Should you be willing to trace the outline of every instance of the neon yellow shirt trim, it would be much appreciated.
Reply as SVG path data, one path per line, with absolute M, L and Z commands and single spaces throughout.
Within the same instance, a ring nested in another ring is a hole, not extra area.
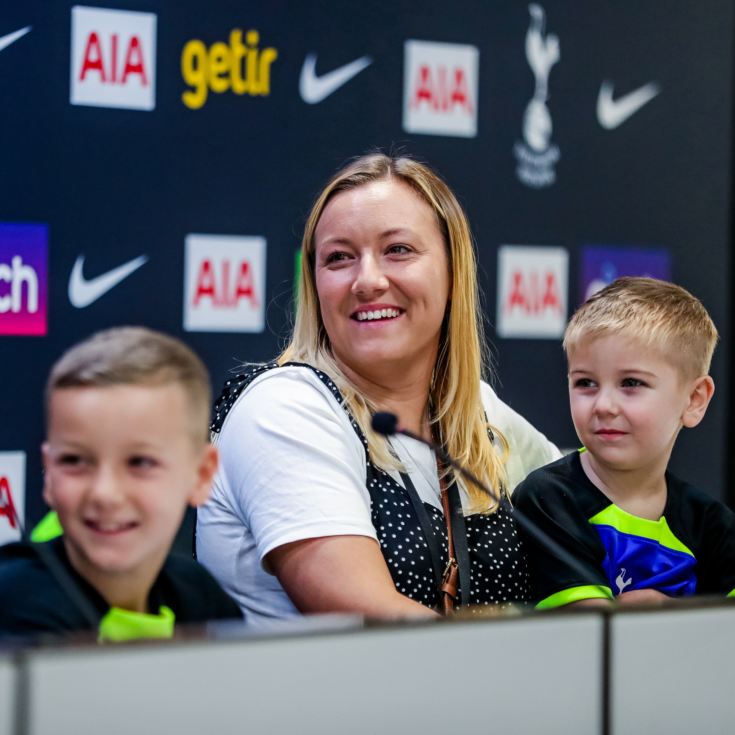
M 99 629 L 98 642 L 121 642 L 139 639 L 165 639 L 172 638 L 174 631 L 175 615 L 171 609 L 165 606 L 161 606 L 158 615 L 135 612 L 115 607 L 110 608 L 100 622 Z
M 623 533 L 652 540 L 665 547 L 694 557 L 693 552 L 677 538 L 670 529 L 666 520 L 663 516 L 657 521 L 643 518 L 633 515 L 612 504 L 591 518 L 588 522 L 594 525 L 604 525 L 609 526 Z
M 33 529 L 30 536 L 31 541 L 35 543 L 43 543 L 54 539 L 64 534 L 56 511 L 49 511 Z
M 583 600 L 590 599 L 604 599 L 613 600 L 613 595 L 611 589 L 605 586 L 599 585 L 586 585 L 569 588 L 559 591 L 542 600 L 534 607 L 539 610 L 555 608 Z

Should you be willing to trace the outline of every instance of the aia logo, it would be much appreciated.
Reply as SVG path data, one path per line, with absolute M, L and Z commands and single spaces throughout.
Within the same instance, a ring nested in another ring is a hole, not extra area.
M 266 240 L 261 237 L 231 236 L 192 234 L 187 236 L 185 245 L 184 327 L 188 331 L 215 331 L 260 332 L 264 330 L 264 316 Z
M 21 536 L 21 525 L 24 517 L 25 481 L 25 470 L 26 456 L 24 452 L 0 452 L 0 545 L 14 541 L 19 540 Z
M 155 107 L 156 14 L 77 6 L 72 9 L 71 79 L 70 103 L 80 105 L 151 110 Z
M 479 50 L 474 46 L 409 40 L 405 42 L 403 127 L 406 132 L 475 137 L 477 133 L 477 103 Z
M 562 335 L 566 326 L 568 279 L 568 253 L 564 248 L 516 246 L 501 246 L 498 256 L 498 281 L 497 332 L 502 337 L 556 338 Z
M 45 335 L 47 331 L 47 289 L 48 227 L 43 224 L 28 224 L 0 223 L 0 335 Z

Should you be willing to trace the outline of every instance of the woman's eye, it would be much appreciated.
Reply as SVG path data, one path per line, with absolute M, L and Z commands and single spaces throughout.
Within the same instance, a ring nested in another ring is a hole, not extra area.
M 411 252 L 411 248 L 404 244 L 394 244 L 387 249 L 387 253 L 401 255 L 406 254 Z
M 327 255 L 324 261 L 326 265 L 338 263 L 347 259 L 348 257 L 347 253 L 340 251 L 333 251 Z

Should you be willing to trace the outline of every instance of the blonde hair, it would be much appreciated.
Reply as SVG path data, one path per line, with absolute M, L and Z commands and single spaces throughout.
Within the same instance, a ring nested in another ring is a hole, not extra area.
M 47 414 L 52 392 L 65 388 L 88 387 L 106 387 L 120 385 L 154 385 L 179 384 L 185 392 L 188 409 L 193 420 L 193 434 L 196 440 L 209 442 L 208 428 L 211 400 L 211 387 L 208 372 L 199 357 L 180 340 L 143 327 L 117 327 L 98 332 L 67 350 L 52 367 L 46 386 L 46 404 Z
M 425 165 L 406 157 L 392 157 L 378 153 L 357 158 L 336 173 L 316 199 L 306 223 L 303 237 L 298 309 L 290 342 L 278 359 L 279 365 L 292 360 L 306 362 L 330 375 L 334 379 L 355 419 L 366 436 L 372 461 L 384 469 L 397 467 L 386 440 L 373 432 L 370 426 L 371 416 L 376 409 L 343 374 L 335 360 L 321 316 L 315 281 L 315 230 L 328 202 L 338 194 L 373 182 L 394 179 L 408 186 L 429 204 L 435 215 L 447 249 L 452 295 L 441 332 L 439 350 L 429 394 L 432 427 L 447 451 L 480 478 L 497 490 L 506 486 L 504 464 L 508 449 L 507 442 L 500 432 L 487 423 L 480 395 L 480 382 L 486 363 L 473 244 L 467 218 L 456 198 L 444 181 Z M 497 504 L 477 487 L 467 487 L 473 511 L 489 512 L 495 510 Z M 489 428 L 500 444 L 500 452 L 488 437 Z
M 584 340 L 610 334 L 625 335 L 640 341 L 647 347 L 665 351 L 670 358 L 677 363 L 687 379 L 707 375 L 719 334 L 703 304 L 685 289 L 675 284 L 647 277 L 624 277 L 618 279 L 594 295 L 575 312 L 566 329 L 563 344 L 568 355 Z

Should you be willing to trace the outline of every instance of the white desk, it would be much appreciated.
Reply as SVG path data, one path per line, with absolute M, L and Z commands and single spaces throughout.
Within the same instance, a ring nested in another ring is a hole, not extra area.
M 399 734 L 555 733 L 589 735 L 601 729 L 602 655 L 603 617 L 593 614 L 392 627 L 262 640 L 240 640 L 113 648 L 30 651 L 27 661 L 31 697 L 27 734 L 124 735 L 150 733 L 180 735 L 218 735 L 252 733 L 312 733 L 320 735 Z

